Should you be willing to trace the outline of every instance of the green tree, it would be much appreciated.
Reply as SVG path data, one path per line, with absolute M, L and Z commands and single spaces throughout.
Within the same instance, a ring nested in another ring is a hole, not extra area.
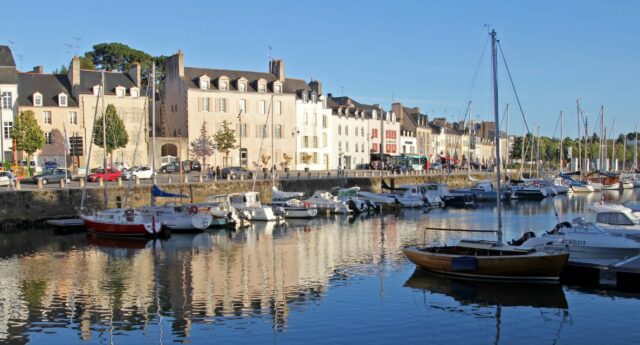
M 126 147 L 129 139 L 124 123 L 118 115 L 115 105 L 109 104 L 106 109 L 104 116 L 105 116 L 106 130 L 106 151 L 111 157 L 111 162 L 113 162 L 113 151 L 117 149 Z M 103 115 L 99 116 L 94 124 L 93 139 L 93 143 L 102 148 L 104 148 L 103 125 Z
M 206 122 L 203 122 L 200 133 L 201 133 L 199 137 L 193 140 L 190 144 L 190 154 L 195 157 L 200 157 L 202 161 L 202 165 L 205 166 L 207 157 L 213 155 L 215 151 L 215 145 L 211 137 L 208 133 L 206 126 Z
M 86 56 L 81 56 L 80 58 L 79 56 L 80 64 L 80 68 L 83 69 L 90 70 L 94 70 L 97 68 L 96 67 L 91 58 Z
M 59 74 L 66 75 L 68 73 L 68 69 L 66 65 L 62 64 L 60 68 L 58 69 L 54 69 L 52 73 L 53 74 Z
M 19 116 L 16 118 L 12 132 L 12 138 L 16 140 L 16 149 L 24 151 L 27 153 L 27 167 L 30 167 L 31 158 L 34 152 L 44 147 L 45 143 L 45 137 L 44 133 L 38 124 L 33 111 L 28 110 L 20 112 Z M 29 176 L 31 176 L 31 170 L 28 169 Z
M 235 144 L 236 142 L 235 134 L 235 130 L 230 127 L 231 123 L 225 120 L 222 124 L 222 128 L 216 132 L 214 136 L 214 140 L 217 150 L 225 154 L 225 162 L 228 162 L 228 157 L 231 150 L 236 148 Z

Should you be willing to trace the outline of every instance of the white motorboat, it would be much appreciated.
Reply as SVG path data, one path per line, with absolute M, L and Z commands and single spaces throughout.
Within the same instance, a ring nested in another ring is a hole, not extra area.
M 272 206 L 275 212 L 285 218 L 302 218 L 307 219 L 316 217 L 318 213 L 318 210 L 315 206 L 308 202 L 303 202 L 297 199 L 290 199 L 286 201 L 273 202 Z
M 241 217 L 236 209 L 232 207 L 228 195 L 221 194 L 221 195 L 210 195 L 205 202 L 192 204 L 198 207 L 202 207 L 207 208 L 212 217 L 212 222 L 210 227 L 215 228 L 236 228 L 244 225 L 248 225 L 249 222 L 243 223 L 242 219 L 246 219 L 249 217 Z
M 345 202 L 341 201 L 336 197 L 330 193 L 326 191 L 317 191 L 307 199 L 302 202 L 308 202 L 315 206 L 321 212 L 328 212 L 336 214 L 347 214 L 351 212 Z
M 448 186 L 443 183 L 427 183 L 423 184 L 419 184 L 418 187 L 423 197 L 424 203 L 430 207 L 440 207 L 444 206 L 444 202 L 442 198 L 443 195 L 449 194 Z
M 364 191 L 359 191 L 358 196 L 363 199 L 370 201 L 381 206 L 386 207 L 399 206 L 399 201 L 396 196 L 391 196 L 387 195 Z
M 640 236 L 640 217 L 629 208 L 622 205 L 608 204 L 589 204 L 586 208 L 595 214 L 595 220 L 596 224 L 606 231 L 613 234 L 637 237 L 635 236 Z
M 304 193 L 300 192 L 289 192 L 279 191 L 277 187 L 273 186 L 272 187 L 272 200 L 273 202 L 284 201 L 292 199 L 298 199 L 302 198 Z
M 519 248 L 550 252 L 569 251 L 570 259 L 622 259 L 635 256 L 640 254 L 640 243 L 625 237 L 617 236 L 607 232 L 595 224 L 591 223 L 586 223 L 580 218 L 575 220 L 571 223 L 567 222 L 563 222 L 559 224 L 553 229 L 544 233 L 538 238 L 533 232 L 527 232 L 522 238 L 511 243 L 513 245 L 519 245 Z
M 557 194 L 567 194 L 569 191 L 570 187 L 564 183 L 563 179 L 559 177 L 556 177 L 550 181 L 550 183 L 553 187 L 556 190 Z
M 259 200 L 259 192 L 245 192 L 243 193 L 235 193 L 229 195 L 231 206 L 240 211 L 242 216 L 243 215 L 251 221 L 276 221 L 278 218 L 271 207 L 263 206 Z
M 213 217 L 209 214 L 208 210 L 202 209 L 195 205 L 175 205 L 171 203 L 160 206 L 148 206 L 139 208 L 140 212 L 148 216 L 155 216 L 160 222 L 164 226 L 174 231 L 202 230 L 207 228 L 211 225 Z
M 360 188 L 356 186 L 355 187 L 343 188 L 338 188 L 336 191 L 336 195 L 337 199 L 341 201 L 346 203 L 348 207 L 352 212 L 357 214 L 364 212 L 374 212 L 379 211 L 379 205 L 369 200 L 364 199 L 359 197 Z
M 389 193 L 384 194 L 384 195 L 395 198 L 399 203 L 401 207 L 406 208 L 416 208 L 423 207 L 424 203 L 422 195 L 419 190 L 417 186 L 409 185 L 404 185 L 396 188 Z

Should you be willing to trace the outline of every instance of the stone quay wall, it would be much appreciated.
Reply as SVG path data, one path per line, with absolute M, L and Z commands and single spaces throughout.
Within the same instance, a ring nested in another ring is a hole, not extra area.
M 2 229 L 30 227 L 43 224 L 45 220 L 71 218 L 76 217 L 82 196 L 82 188 L 61 188 L 60 189 L 24 190 L 0 192 L 0 222 Z M 442 181 L 442 175 L 422 175 L 350 177 L 329 177 L 312 173 L 295 178 L 275 180 L 276 188 L 285 191 L 299 191 L 309 195 L 318 190 L 330 190 L 335 187 L 348 187 L 359 186 L 363 191 L 381 192 L 382 178 L 388 185 L 398 185 Z M 193 182 L 182 186 L 182 192 L 191 196 L 183 202 L 203 202 L 209 195 L 243 192 L 252 190 L 254 182 L 250 180 L 221 180 L 209 182 Z M 132 207 L 146 206 L 150 203 L 152 185 L 134 185 L 130 187 L 128 204 Z M 104 208 L 104 190 L 100 188 L 86 188 L 85 208 L 100 209 Z M 124 186 L 108 186 L 108 208 L 116 207 L 118 198 L 124 206 L 128 187 Z M 255 181 L 255 190 L 259 192 L 262 203 L 271 201 L 272 181 L 267 179 Z M 467 183 L 467 175 L 450 175 L 445 182 L 452 188 L 461 187 Z M 180 193 L 180 184 L 174 183 L 160 185 L 163 190 L 173 193 Z M 180 200 L 169 198 L 158 198 L 158 203 L 171 202 L 180 202 Z M 486 174 L 475 178 L 490 178 Z

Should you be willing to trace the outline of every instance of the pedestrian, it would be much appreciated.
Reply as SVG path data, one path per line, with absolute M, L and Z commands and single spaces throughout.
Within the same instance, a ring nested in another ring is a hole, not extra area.
M 216 176 L 218 179 L 221 178 L 221 170 L 219 165 L 217 165 L 215 170 Z
M 7 172 L 7 176 L 9 179 L 8 190 L 15 190 L 15 184 L 16 176 L 11 172 L 13 171 L 8 170 Z

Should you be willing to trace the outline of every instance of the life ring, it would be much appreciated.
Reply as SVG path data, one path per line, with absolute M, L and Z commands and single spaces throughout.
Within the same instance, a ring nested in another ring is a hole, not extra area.
M 191 207 L 190 205 L 189 212 L 190 214 L 194 214 L 198 213 L 198 207 L 194 205 L 192 205 Z

